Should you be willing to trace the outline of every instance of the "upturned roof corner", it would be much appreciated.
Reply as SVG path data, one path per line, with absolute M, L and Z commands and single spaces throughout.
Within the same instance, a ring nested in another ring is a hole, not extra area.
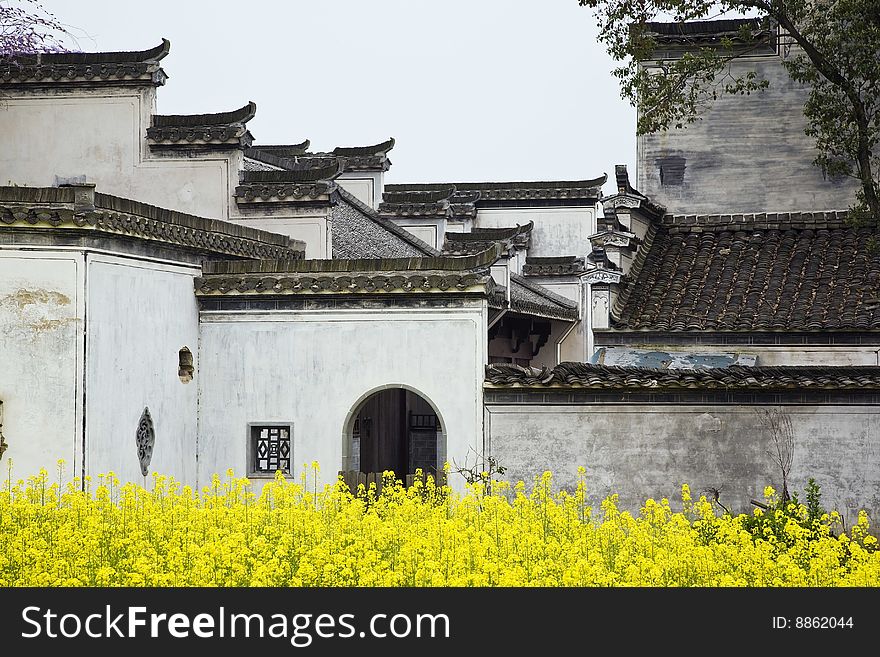
M 159 45 L 143 51 L 96 52 L 14 53 L 0 61 L 0 86 L 15 87 L 64 87 L 74 85 L 105 86 L 162 86 L 168 77 L 160 66 L 160 61 L 170 53 L 170 40 L 163 38 Z

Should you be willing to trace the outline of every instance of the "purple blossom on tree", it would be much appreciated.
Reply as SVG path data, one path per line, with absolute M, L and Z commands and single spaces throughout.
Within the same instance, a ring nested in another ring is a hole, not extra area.
M 62 38 L 69 33 L 58 21 L 54 15 L 45 10 L 37 0 L 0 0 L 0 59 L 7 58 L 17 53 L 36 53 L 59 52 L 69 50 L 64 46 Z

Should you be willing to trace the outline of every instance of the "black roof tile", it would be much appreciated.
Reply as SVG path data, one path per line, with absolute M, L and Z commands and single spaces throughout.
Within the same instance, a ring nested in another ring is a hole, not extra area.
M 395 142 L 393 137 L 385 141 L 371 146 L 351 147 L 336 147 L 332 152 L 334 155 L 348 157 L 375 156 L 383 156 L 393 149 Z
M 152 115 L 152 125 L 156 127 L 180 127 L 226 125 L 238 123 L 245 123 L 254 118 L 256 111 L 256 104 L 251 101 L 244 106 L 236 110 L 220 113 L 181 115 Z
M 396 194 L 411 192 L 427 192 L 454 187 L 455 192 L 479 192 L 479 198 L 472 201 L 514 201 L 547 199 L 551 200 L 566 199 L 584 199 L 593 200 L 598 199 L 601 187 L 607 179 L 606 175 L 595 179 L 576 181 L 534 181 L 512 182 L 465 182 L 443 183 L 414 183 L 385 185 L 385 193 Z
M 665 217 L 638 271 L 632 271 L 623 302 L 615 307 L 615 329 L 678 331 L 804 331 L 880 329 L 880 311 L 872 301 L 880 287 L 880 255 L 869 247 L 872 230 L 848 225 L 844 213 L 793 213 L 777 228 L 776 217 L 766 215 Z
M 191 145 L 248 147 L 253 140 L 252 136 L 244 125 L 256 115 L 256 103 L 251 102 L 236 110 L 220 113 L 184 115 L 152 115 L 152 124 L 147 130 L 147 136 L 151 143 L 151 148 L 174 148 L 180 146 L 187 147 Z
M 50 86 L 76 84 L 101 85 L 134 85 L 151 84 L 156 86 L 164 84 L 166 76 L 159 63 L 170 52 L 170 42 L 164 38 L 161 44 L 148 50 L 124 52 L 78 52 L 22 53 L 13 54 L 0 60 L 0 85 Z
M 758 390 L 818 389 L 827 390 L 852 389 L 880 389 L 880 366 L 780 366 L 776 367 L 735 365 L 727 367 L 688 369 L 660 369 L 626 366 L 608 366 L 585 363 L 563 362 L 553 368 L 536 368 L 505 364 L 493 364 L 486 366 L 485 375 L 486 384 L 493 387 L 582 388 L 598 390 L 637 389 L 649 389 L 653 391 L 691 389 Z

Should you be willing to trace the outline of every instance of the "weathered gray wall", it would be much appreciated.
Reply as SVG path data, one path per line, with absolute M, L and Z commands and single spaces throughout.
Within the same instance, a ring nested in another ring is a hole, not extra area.
M 586 467 L 590 499 L 595 508 L 608 494 L 619 493 L 621 507 L 636 512 L 645 499 L 667 497 L 679 509 L 681 484 L 688 483 L 695 498 L 707 487 L 721 488 L 721 500 L 735 512 L 751 512 L 750 499 L 763 499 L 763 489 L 768 483 L 781 490 L 781 475 L 767 451 L 773 444 L 756 414 L 757 406 L 609 404 L 553 405 L 486 405 L 489 451 L 508 470 L 505 477 L 513 482 L 522 479 L 529 485 L 542 471 L 552 470 L 557 487 L 574 487 L 579 466 Z M 789 490 L 801 492 L 811 475 L 821 487 L 824 506 L 845 513 L 850 524 L 860 507 L 867 509 L 874 523 L 880 522 L 880 406 L 800 406 L 784 406 L 790 416 L 795 434 L 795 450 Z
M 701 120 L 684 128 L 639 137 L 637 141 L 637 188 L 673 213 L 735 213 L 847 209 L 853 200 L 854 183 L 848 179 L 833 181 L 824 179 L 821 171 L 811 164 L 816 155 L 813 139 L 804 134 L 803 106 L 807 96 L 805 89 L 793 82 L 781 64 L 781 58 L 774 56 L 744 58 L 733 66 L 733 74 L 739 74 L 753 68 L 771 83 L 764 92 L 747 96 L 726 96 L 713 103 L 701 116 Z M 660 184 L 660 165 L 675 166 L 676 159 L 685 168 L 681 184 Z

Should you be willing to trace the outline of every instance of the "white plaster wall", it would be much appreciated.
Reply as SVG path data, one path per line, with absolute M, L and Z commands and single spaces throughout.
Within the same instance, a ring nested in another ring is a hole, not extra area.
M 382 178 L 382 174 L 378 172 L 373 173 L 367 172 L 360 171 L 356 172 L 347 172 L 342 174 L 336 181 L 341 186 L 359 200 L 375 210 L 381 198 Z
M 647 498 L 667 497 L 679 509 L 681 484 L 687 483 L 695 497 L 708 487 L 721 488 L 721 499 L 734 513 L 751 511 L 750 499 L 763 499 L 763 488 L 769 484 L 781 491 L 781 474 L 768 452 L 774 444 L 754 411 L 768 407 L 703 405 L 585 404 L 564 405 L 492 405 L 487 408 L 487 430 L 491 443 L 491 452 L 507 470 L 506 478 L 531 484 L 535 475 L 552 470 L 556 486 L 574 488 L 579 465 L 587 469 L 588 494 L 595 508 L 608 494 L 619 493 L 621 508 L 637 511 Z M 787 406 L 782 407 L 791 419 L 795 438 L 789 489 L 804 499 L 803 490 L 810 476 L 821 486 L 823 505 L 846 515 L 849 527 L 861 507 L 869 511 L 875 526 L 880 516 L 880 406 Z
M 231 217 L 231 223 L 239 224 L 252 228 L 290 236 L 295 239 L 306 242 L 305 257 L 311 259 L 328 259 L 332 257 L 331 252 L 332 248 L 330 232 L 327 228 L 327 220 L 325 216 L 308 215 L 310 216 L 289 217 L 269 216 L 261 217 Z
M 14 459 L 13 478 L 25 478 L 45 467 L 54 478 L 57 459 L 66 459 L 66 477 L 80 474 L 82 445 L 81 436 L 82 327 L 83 307 L 81 279 L 83 270 L 82 256 L 77 252 L 0 249 L 0 393 L 4 405 L 3 433 L 9 446 L 0 469 L 0 480 L 6 479 L 6 458 Z
M 589 285 L 583 284 L 579 280 L 571 281 L 561 280 L 557 277 L 529 277 L 529 279 L 566 298 L 578 303 L 582 318 L 565 337 L 561 345 L 559 362 L 587 362 L 592 352 L 591 309 L 590 304 L 585 302 L 588 294 Z
M 549 290 L 580 305 L 582 294 L 582 287 L 579 281 L 570 281 L 566 280 L 560 281 L 559 277 L 535 277 L 529 276 L 529 280 L 537 283 Z
M 199 479 L 201 483 L 231 467 L 240 475 L 246 472 L 247 423 L 252 422 L 293 422 L 293 475 L 298 476 L 304 463 L 319 461 L 324 481 L 333 481 L 342 465 L 344 425 L 355 407 L 371 393 L 388 386 L 405 386 L 421 394 L 436 407 L 447 434 L 448 456 L 463 464 L 470 450 L 482 451 L 482 382 L 485 357 L 485 310 L 481 305 L 466 309 L 424 310 L 291 311 L 268 313 L 202 312 L 200 393 L 202 413 L 199 435 Z M 437 350 L 439 345 L 456 346 Z
M 839 366 L 862 365 L 880 365 L 877 346 L 798 347 L 740 346 L 732 347 L 728 346 L 726 350 L 731 351 L 754 353 L 758 355 L 757 365 L 794 365 Z
M 137 425 L 145 407 L 149 407 L 157 438 L 149 471 L 172 476 L 191 485 L 195 485 L 198 383 L 201 376 L 198 354 L 198 308 L 193 292 L 193 279 L 199 269 L 137 259 L 89 253 L 88 260 L 86 421 L 87 469 L 92 476 L 112 470 L 124 481 L 142 481 L 135 440 Z M 178 377 L 178 351 L 185 346 L 193 353 L 196 379 L 184 385 Z
M 442 250 L 446 229 L 447 231 L 447 221 L 443 218 L 426 218 L 406 217 L 396 218 L 392 216 L 388 218 L 399 226 L 433 247 Z
M 419 239 L 436 249 L 442 249 L 443 244 L 438 244 L 438 227 L 435 225 L 409 225 L 397 224 Z
M 146 132 L 155 103 L 155 92 L 151 89 L 115 89 L 96 92 L 82 91 L 44 96 L 32 94 L 6 98 L 0 114 L 0 183 L 30 186 L 54 186 L 57 177 L 67 178 L 85 175 L 87 181 L 96 184 L 98 191 L 200 216 L 228 219 L 230 201 L 237 179 L 239 153 L 197 158 L 172 158 L 151 156 L 146 143 Z M 230 165 L 230 156 L 237 161 Z
M 535 221 L 528 255 L 540 257 L 568 255 L 584 256 L 591 252 L 591 246 L 587 237 L 595 232 L 596 220 L 596 208 L 552 208 L 540 207 L 538 208 L 517 208 L 483 209 L 478 210 L 475 226 L 480 228 L 509 227 L 526 224 L 530 221 Z

